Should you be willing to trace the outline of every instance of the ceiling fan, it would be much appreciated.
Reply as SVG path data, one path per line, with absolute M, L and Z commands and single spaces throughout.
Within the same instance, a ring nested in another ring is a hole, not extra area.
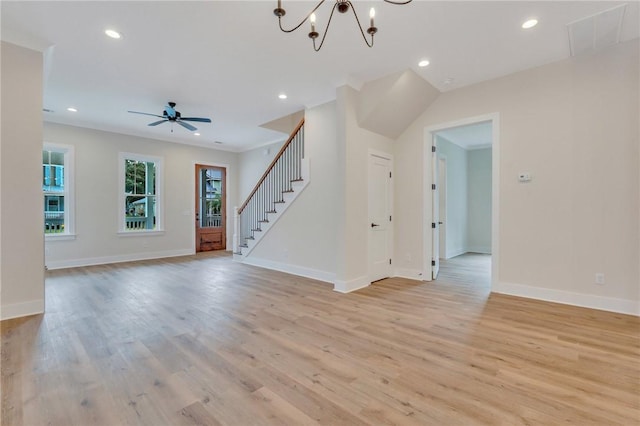
M 162 120 L 156 121 L 148 124 L 148 126 L 156 126 L 165 122 L 177 123 L 179 125 L 191 131 L 197 131 L 196 127 L 184 121 L 211 123 L 211 118 L 191 117 L 182 117 L 180 111 L 175 110 L 176 102 L 169 102 L 164 108 L 162 115 L 155 114 L 135 111 L 127 111 L 130 113 L 146 115 L 162 118 Z M 173 126 L 170 131 L 173 132 Z

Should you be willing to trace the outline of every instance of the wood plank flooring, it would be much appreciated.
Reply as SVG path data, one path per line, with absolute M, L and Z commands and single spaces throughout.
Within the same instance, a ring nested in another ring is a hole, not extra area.
M 329 284 L 232 262 L 227 254 L 206 253 L 179 258 L 51 271 L 46 278 L 46 315 L 1 322 L 2 352 L 2 425 L 427 425 L 524 424 L 631 425 L 640 424 L 640 318 L 500 295 L 489 295 L 489 261 L 485 255 L 465 255 L 443 263 L 439 279 L 431 283 L 399 279 L 383 280 L 361 291 L 346 295 L 333 292 Z

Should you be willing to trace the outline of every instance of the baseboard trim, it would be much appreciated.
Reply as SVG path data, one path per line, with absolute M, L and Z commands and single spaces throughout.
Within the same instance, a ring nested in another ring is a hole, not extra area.
M 354 279 L 346 281 L 342 280 L 334 280 L 334 291 L 341 293 L 349 293 L 366 287 L 370 285 L 370 281 L 367 276 L 361 276 L 361 277 Z
M 446 259 L 449 259 L 463 254 L 467 252 L 467 250 L 463 248 L 459 249 L 453 250 L 447 250 L 446 255 Z
M 478 246 L 476 247 L 470 247 L 465 251 L 468 253 L 490 254 L 491 254 L 491 247 L 482 246 Z
M 408 279 L 420 281 L 423 281 L 423 272 L 419 270 L 416 270 L 398 268 L 394 270 L 394 274 L 393 277 L 405 278 Z
M 241 260 L 242 263 L 267 269 L 274 270 L 298 276 L 300 276 L 328 283 L 333 283 L 335 275 L 327 272 L 309 268 L 263 259 L 250 256 Z
M 497 284 L 492 288 L 492 292 L 546 301 L 594 309 L 638 316 L 640 316 L 640 302 L 629 300 L 587 294 L 577 293 L 553 289 L 536 287 L 519 284 L 507 283 L 502 282 Z
M 45 266 L 50 270 L 98 265 L 116 263 L 155 259 L 182 256 L 191 255 L 195 254 L 194 249 L 180 249 L 178 250 L 172 250 L 153 252 L 145 252 L 122 255 L 98 257 L 57 261 L 47 261 Z
M 0 320 L 6 320 L 11 319 L 44 313 L 45 302 L 44 299 L 39 299 L 30 301 L 13 304 L 3 305 L 0 308 Z

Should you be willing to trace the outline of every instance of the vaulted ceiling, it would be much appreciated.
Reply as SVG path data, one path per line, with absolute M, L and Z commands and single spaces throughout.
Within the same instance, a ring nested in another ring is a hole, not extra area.
M 362 21 L 367 21 L 369 7 L 375 6 L 377 32 L 373 49 L 365 46 L 352 15 L 335 15 L 323 49 L 316 54 L 311 47 L 306 24 L 292 35 L 279 32 L 273 11 L 277 1 L 123 1 L 43 2 L 1 1 L 1 39 L 45 52 L 45 87 L 44 98 L 44 120 L 160 139 L 237 150 L 283 139 L 282 133 L 260 126 L 300 110 L 334 99 L 336 87 L 346 84 L 359 88 L 366 82 L 410 68 L 439 91 L 446 91 L 570 57 L 567 24 L 613 7 L 623 2 L 560 2 L 552 1 L 530 2 L 456 2 L 416 1 L 400 7 L 378 1 L 353 1 Z M 175 101 L 183 116 L 212 117 L 213 124 L 196 123 L 200 137 L 176 125 L 172 134 L 170 124 L 148 127 L 153 118 L 126 113 L 131 110 L 161 114 L 167 101 Z M 621 42 L 639 37 L 639 2 L 628 2 L 620 31 Z M 286 27 L 296 24 L 316 3 L 283 0 Z M 324 25 L 332 1 L 318 10 L 318 26 Z M 109 39 L 103 32 L 110 27 L 122 33 L 121 40 Z M 540 23 L 530 30 L 522 30 L 521 24 L 532 16 Z M 429 59 L 430 65 L 421 69 L 417 65 L 421 59 Z M 285 101 L 277 97 L 282 93 L 289 95 Z M 78 112 L 67 112 L 67 107 L 77 108 Z

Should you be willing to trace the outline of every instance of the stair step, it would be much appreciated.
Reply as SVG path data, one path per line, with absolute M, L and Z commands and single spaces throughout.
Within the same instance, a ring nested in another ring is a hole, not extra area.
M 261 220 L 258 220 L 258 223 L 269 223 L 269 221 L 265 219 Z
M 235 252 L 232 254 L 237 255 L 242 255 L 242 253 L 240 250 L 239 252 Z M 247 247 L 245 246 L 239 246 L 242 247 Z
M 293 189 L 289 189 L 287 190 L 283 190 L 282 193 L 293 193 L 294 191 Z
M 278 201 L 274 201 L 275 204 L 282 204 L 286 202 L 284 200 L 280 200 Z
M 260 232 L 263 230 L 259 228 L 254 228 L 256 229 L 251 229 L 252 232 Z
M 247 240 L 255 240 L 255 237 L 251 236 L 247 237 L 244 238 Z
M 297 178 L 299 179 L 292 179 L 291 182 L 301 182 L 304 180 L 301 178 Z
M 271 211 L 267 211 L 264 213 L 271 214 L 275 214 L 278 212 L 275 210 L 269 210 Z
M 248 245 L 247 244 L 243 244 L 238 247 L 247 248 L 248 248 Z M 242 254 L 241 252 L 237 254 Z

